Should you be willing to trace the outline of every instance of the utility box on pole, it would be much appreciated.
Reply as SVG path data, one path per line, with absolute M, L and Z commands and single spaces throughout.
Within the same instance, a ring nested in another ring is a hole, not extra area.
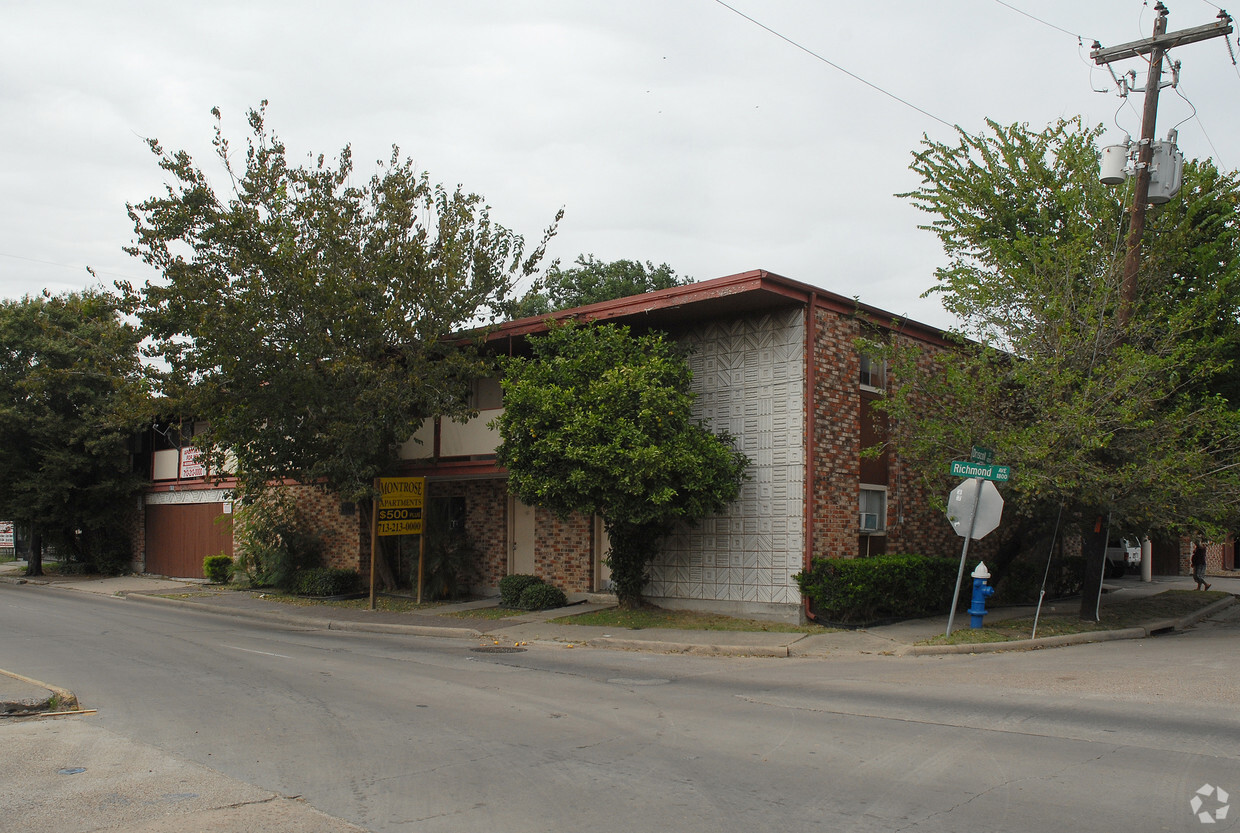
M 1137 144 L 1136 179 L 1122 280 L 1117 322 L 1121 328 L 1126 326 L 1135 306 L 1141 243 L 1144 231 L 1146 206 L 1151 202 L 1152 176 L 1156 150 L 1154 136 L 1164 54 L 1169 49 L 1232 34 L 1231 17 L 1220 9 L 1217 23 L 1167 33 L 1168 8 L 1159 0 L 1155 5 L 1156 14 L 1152 37 L 1107 48 L 1096 42 L 1090 56 L 1100 66 L 1120 60 L 1149 56 L 1140 140 Z M 1179 188 L 1178 179 L 1167 170 L 1157 190 L 1157 196 L 1165 203 Z M 1168 158 L 1168 169 L 1174 166 Z
M 1184 158 L 1183 153 L 1176 147 L 1174 137 L 1167 140 L 1155 143 L 1151 167 L 1151 177 L 1147 199 L 1149 205 L 1160 205 L 1168 202 L 1179 193 L 1183 180 Z

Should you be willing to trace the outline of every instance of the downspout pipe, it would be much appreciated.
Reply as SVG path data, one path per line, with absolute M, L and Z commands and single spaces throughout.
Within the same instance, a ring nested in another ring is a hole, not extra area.
M 817 292 L 810 292 L 807 310 L 805 353 L 806 370 L 805 405 L 805 454 L 804 513 L 804 540 L 803 569 L 807 574 L 811 570 L 814 550 L 814 525 L 815 435 L 816 348 L 817 338 Z M 816 618 L 810 608 L 810 601 L 807 596 L 803 601 L 805 617 L 813 622 Z

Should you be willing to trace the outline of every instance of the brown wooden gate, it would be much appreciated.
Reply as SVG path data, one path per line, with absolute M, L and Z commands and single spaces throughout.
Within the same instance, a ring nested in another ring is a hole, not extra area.
M 1181 540 L 1172 536 L 1152 536 L 1152 575 L 1173 576 L 1180 574 L 1181 547 Z
M 231 556 L 233 552 L 231 515 L 224 515 L 222 502 L 196 504 L 154 504 L 146 506 L 146 572 L 180 578 L 204 578 L 203 561 L 205 557 L 222 553 Z

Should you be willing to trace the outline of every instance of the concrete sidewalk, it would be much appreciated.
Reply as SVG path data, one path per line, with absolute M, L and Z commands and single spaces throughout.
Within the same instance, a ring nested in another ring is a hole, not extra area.
M 363 828 L 320 812 L 298 798 L 275 793 L 101 728 L 87 714 L 38 720 L 15 720 L 1 725 L 7 771 L 21 774 L 0 788 L 0 812 L 4 829 L 29 833 L 59 833 L 63 831 L 127 833 L 253 833 L 257 831 L 296 831 L 300 833 L 366 833 Z

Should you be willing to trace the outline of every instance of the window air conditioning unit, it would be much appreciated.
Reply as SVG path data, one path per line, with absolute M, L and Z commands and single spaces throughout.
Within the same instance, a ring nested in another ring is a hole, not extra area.
M 871 532 L 878 531 L 879 527 L 878 522 L 878 513 L 868 513 L 862 512 L 860 515 L 860 527 L 863 532 Z

